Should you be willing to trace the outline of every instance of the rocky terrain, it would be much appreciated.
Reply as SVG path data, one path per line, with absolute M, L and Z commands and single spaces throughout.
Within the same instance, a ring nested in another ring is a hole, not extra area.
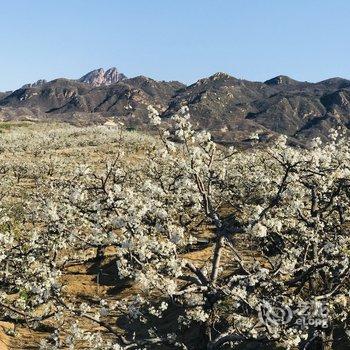
M 217 73 L 188 86 L 178 82 L 157 81 L 143 76 L 128 78 L 114 67 L 106 71 L 98 69 L 87 74 L 78 80 L 58 79 L 48 82 L 41 80 L 33 84 L 28 84 L 13 92 L 0 94 L 0 120 L 27 119 L 33 120 L 44 119 L 63 120 L 75 123 L 101 123 L 112 117 L 125 123 L 131 129 L 145 128 L 147 115 L 147 106 L 152 103 L 161 113 L 165 120 L 184 105 L 188 105 L 196 128 L 209 129 L 218 140 L 226 142 L 242 141 L 248 139 L 252 133 L 256 133 L 260 140 L 264 141 L 277 134 L 287 134 L 291 139 L 304 140 L 317 136 L 326 137 L 332 127 L 342 126 L 347 128 L 350 124 L 350 81 L 342 78 L 334 78 L 315 83 L 297 81 L 285 76 L 279 76 L 263 82 L 254 82 L 238 79 L 224 73 Z
M 78 80 L 82 82 L 90 84 L 94 86 L 109 85 L 116 83 L 127 78 L 124 74 L 118 72 L 118 71 L 114 66 L 106 71 L 102 68 L 97 69 L 90 72 L 85 75 Z

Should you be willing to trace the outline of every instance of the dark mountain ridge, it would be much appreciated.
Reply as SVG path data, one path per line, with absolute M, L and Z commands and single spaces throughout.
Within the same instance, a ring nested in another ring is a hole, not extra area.
M 217 73 L 207 78 L 200 79 L 194 84 L 187 86 L 179 82 L 157 81 L 143 76 L 127 78 L 115 69 L 105 71 L 97 70 L 89 73 L 79 80 L 58 79 L 48 82 L 42 80 L 36 84 L 26 85 L 11 93 L 0 94 L 0 116 L 2 120 L 16 119 L 16 109 L 19 113 L 18 118 L 23 119 L 28 112 L 27 119 L 61 119 L 75 122 L 77 117 L 99 122 L 111 117 L 125 121 L 130 128 L 145 128 L 147 123 L 147 106 L 151 104 L 157 108 L 165 119 L 178 111 L 184 104 L 189 106 L 193 122 L 196 128 L 210 130 L 217 139 L 226 142 L 240 141 L 248 138 L 251 133 L 258 133 L 261 139 L 268 139 L 277 134 L 285 134 L 292 138 L 303 140 L 317 136 L 326 137 L 330 129 L 337 126 L 350 127 L 350 81 L 342 78 L 332 78 L 317 83 L 301 82 L 282 75 L 263 82 L 255 82 L 235 78 L 225 73 Z M 97 82 L 92 77 L 98 77 Z

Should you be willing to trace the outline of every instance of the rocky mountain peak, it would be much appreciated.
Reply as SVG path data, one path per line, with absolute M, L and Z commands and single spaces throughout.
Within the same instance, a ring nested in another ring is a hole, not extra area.
M 102 68 L 97 69 L 90 72 L 85 75 L 79 79 L 78 80 L 78 81 L 89 84 L 95 86 L 110 85 L 118 82 L 122 80 L 126 79 L 126 76 L 118 71 L 114 66 L 106 71 Z
M 228 74 L 224 72 L 218 72 L 209 77 L 209 79 L 213 80 L 224 79 L 232 78 L 233 77 Z
M 265 84 L 270 85 L 292 85 L 297 83 L 299 82 L 287 76 L 283 75 L 280 75 L 264 82 Z
M 34 87 L 38 87 L 42 86 L 48 82 L 44 79 L 40 79 L 34 83 L 32 83 L 26 84 L 22 86 L 22 89 Z

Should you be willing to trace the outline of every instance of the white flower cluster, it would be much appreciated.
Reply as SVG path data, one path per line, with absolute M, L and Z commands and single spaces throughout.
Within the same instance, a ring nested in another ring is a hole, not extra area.
M 326 300 L 332 327 L 346 331 L 349 323 L 350 307 L 349 299 L 350 239 L 348 232 L 350 221 L 350 145 L 338 131 L 329 143 L 314 141 L 309 149 L 290 148 L 286 137 L 282 137 L 265 149 L 241 151 L 216 145 L 208 132 L 194 130 L 190 121 L 189 108 L 185 106 L 173 119 L 169 129 L 159 134 L 159 141 L 139 135 L 122 136 L 116 143 L 116 135 L 104 128 L 59 130 L 34 140 L 32 131 L 26 136 L 15 134 L 3 137 L 7 142 L 12 139 L 19 152 L 11 163 L 8 156 L 15 149 L 3 141 L 4 165 L 1 181 L 5 190 L 1 197 L 0 247 L 0 314 L 2 319 L 10 318 L 25 321 L 33 327 L 47 318 L 55 320 L 58 331 L 40 345 L 42 349 L 79 347 L 82 343 L 95 349 L 151 348 L 158 344 L 182 348 L 194 346 L 205 348 L 237 347 L 252 340 L 272 343 L 290 349 L 315 341 L 327 342 L 328 333 L 323 330 L 315 337 L 313 325 L 306 323 L 303 329 L 297 323 L 260 324 L 257 315 L 262 304 L 294 306 L 301 303 Z M 98 284 L 103 283 L 104 262 L 113 267 L 109 283 L 118 289 L 124 284 L 131 286 L 125 298 L 115 298 L 97 293 L 93 300 L 87 298 L 82 304 L 67 295 L 63 277 L 70 264 L 91 262 L 99 264 Z M 62 142 L 65 153 L 69 147 L 80 147 L 76 154 L 84 156 L 84 147 L 89 147 L 84 166 L 68 160 L 71 154 L 62 160 L 56 154 Z M 103 328 L 104 332 L 83 330 L 79 322 L 83 317 Z M 161 121 L 158 111 L 150 106 L 150 117 L 152 125 L 159 125 Z M 128 324 L 122 337 L 116 323 L 126 319 Z M 94 163 L 95 147 L 103 153 L 104 162 L 99 160 Z M 204 331 L 191 333 L 191 339 L 187 338 L 187 325 Z M 28 159 L 27 149 L 34 154 L 37 160 Z M 147 332 L 138 332 L 139 325 L 144 325 Z M 40 151 L 45 145 L 50 156 Z M 179 325 L 181 331 L 173 333 Z

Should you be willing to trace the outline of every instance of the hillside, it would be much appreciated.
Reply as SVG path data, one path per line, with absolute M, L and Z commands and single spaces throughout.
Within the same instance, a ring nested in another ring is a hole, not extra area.
M 28 84 L 12 93 L 0 94 L 0 120 L 19 119 L 59 119 L 72 122 L 84 120 L 99 123 L 107 118 L 114 117 L 123 121 L 131 128 L 145 128 L 147 105 L 154 105 L 162 114 L 162 118 L 168 118 L 184 105 L 189 106 L 194 125 L 199 128 L 210 130 L 216 139 L 229 142 L 246 140 L 253 133 L 257 132 L 261 140 L 265 140 L 276 134 L 285 134 L 294 139 L 303 140 L 319 136 L 327 136 L 330 129 L 340 125 L 348 127 L 350 120 L 350 81 L 342 78 L 333 78 L 316 83 L 300 82 L 286 76 L 278 76 L 264 82 L 253 82 L 236 78 L 224 73 L 217 73 L 188 86 L 178 82 L 157 81 L 143 76 L 129 79 L 114 68 L 106 71 L 98 69 L 77 80 L 59 79 L 48 82 L 41 79 L 40 83 Z

